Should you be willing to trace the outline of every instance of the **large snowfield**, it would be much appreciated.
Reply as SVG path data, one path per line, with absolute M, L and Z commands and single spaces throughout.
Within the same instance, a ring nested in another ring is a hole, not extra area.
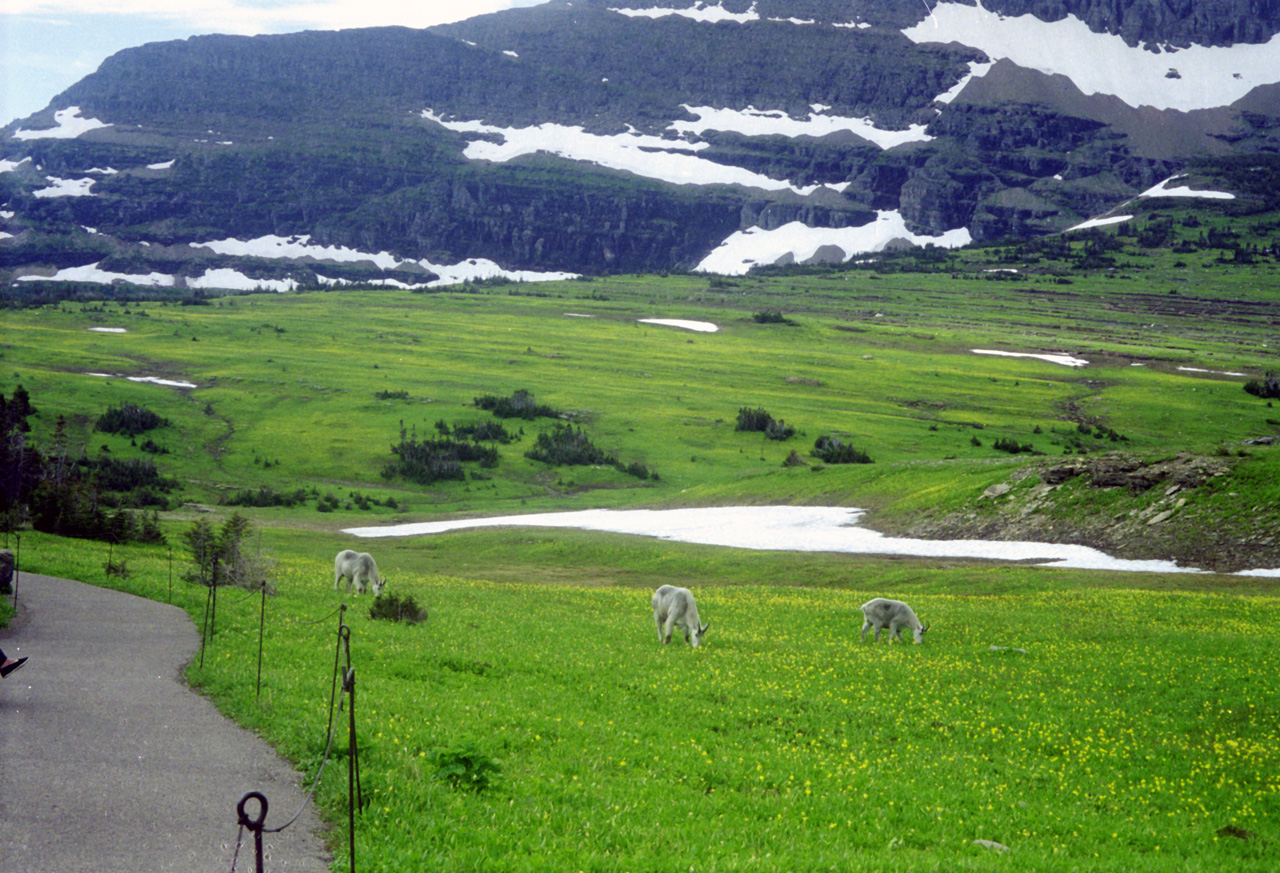
M 928 540 L 888 537 L 858 525 L 864 510 L 842 507 L 802 506 L 751 506 L 652 510 L 587 510 L 351 528 L 343 532 L 362 538 L 429 536 L 456 530 L 496 527 L 568 528 L 643 536 L 689 543 L 758 550 L 805 551 L 1034 562 L 1060 568 L 1174 573 L 1203 572 L 1163 560 L 1129 560 L 1116 558 L 1089 547 L 1065 544 L 971 540 Z M 1253 570 L 1238 575 L 1280 575 L 1280 570 Z

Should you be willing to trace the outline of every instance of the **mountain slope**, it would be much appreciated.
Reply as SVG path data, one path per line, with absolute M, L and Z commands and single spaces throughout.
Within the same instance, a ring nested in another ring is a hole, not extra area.
M 206 36 L 119 52 L 33 117 L 12 124 L 0 134 L 0 281 L 121 281 L 164 287 L 290 287 L 375 281 L 413 286 L 483 278 L 699 268 L 736 274 L 759 262 L 846 258 L 900 242 L 944 245 L 1063 231 L 1181 172 L 1197 157 L 1275 152 L 1280 122 L 1280 4 L 1229 0 L 1210 2 L 991 0 L 983 4 L 812 0 L 703 3 L 655 0 L 636 8 L 579 0 L 510 11 L 424 31 L 384 28 L 260 37 Z

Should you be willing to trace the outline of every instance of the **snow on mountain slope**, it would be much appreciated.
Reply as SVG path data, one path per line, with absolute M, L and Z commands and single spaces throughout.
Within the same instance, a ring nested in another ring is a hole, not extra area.
M 958 43 L 984 51 L 992 60 L 1009 59 L 1020 66 L 1070 78 L 1085 94 L 1115 95 L 1130 106 L 1189 111 L 1230 105 L 1258 86 L 1280 82 L 1280 35 L 1263 44 L 1239 44 L 1229 47 L 1129 47 L 1121 37 L 1093 32 L 1079 19 L 1071 15 L 1057 22 L 1045 22 L 1031 15 L 1003 16 L 985 9 L 980 2 L 975 7 L 947 1 L 937 4 L 929 17 L 902 33 L 916 43 Z
M 809 194 L 823 186 L 814 185 L 802 187 L 741 168 L 702 159 L 691 153 L 707 148 L 707 144 L 665 139 L 633 132 L 608 136 L 588 134 L 582 128 L 548 123 L 526 128 L 502 128 L 475 121 L 448 121 L 428 109 L 421 116 L 456 132 L 498 135 L 503 141 L 499 143 L 486 139 L 472 141 L 463 152 L 468 159 L 506 162 L 525 155 L 546 152 L 568 159 L 584 161 L 677 185 L 739 185 L 773 191 L 790 190 L 799 194 Z
M 735 233 L 698 265 L 695 271 L 729 275 L 744 275 L 754 266 L 789 262 L 804 263 L 819 256 L 826 262 L 843 262 L 859 254 L 880 251 L 896 240 L 919 245 L 932 244 L 948 248 L 966 245 L 972 241 L 968 229 L 959 228 L 936 237 L 914 234 L 908 230 L 900 213 L 893 211 L 880 211 L 875 221 L 859 227 L 835 228 L 814 228 L 797 221 L 769 231 L 756 227 Z

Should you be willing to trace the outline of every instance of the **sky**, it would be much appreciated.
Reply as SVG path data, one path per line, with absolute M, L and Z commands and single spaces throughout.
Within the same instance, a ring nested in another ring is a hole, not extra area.
M 536 5 L 546 0 L 0 0 L 0 127 L 44 109 L 56 95 L 98 68 L 101 62 L 119 50 L 151 42 L 172 40 L 213 33 L 248 35 L 391 25 L 425 27 L 455 21 L 516 6 Z

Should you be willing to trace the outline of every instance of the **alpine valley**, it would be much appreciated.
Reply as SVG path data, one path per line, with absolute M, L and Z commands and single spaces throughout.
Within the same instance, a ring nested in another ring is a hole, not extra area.
M 1249 0 L 778 0 L 557 0 L 426 30 L 379 28 L 255 37 L 205 36 L 123 50 L 35 114 L 0 130 L 0 278 L 11 296 L 44 283 L 122 283 L 159 289 L 286 289 L 376 283 L 419 288 L 501 276 L 518 280 L 628 272 L 695 271 L 734 275 L 760 264 L 837 263 L 887 248 L 1035 238 L 1088 224 L 1137 199 L 1174 193 L 1233 201 L 1240 210 L 1274 208 L 1275 191 L 1249 183 L 1249 167 L 1274 160 L 1280 135 L 1280 3 Z

